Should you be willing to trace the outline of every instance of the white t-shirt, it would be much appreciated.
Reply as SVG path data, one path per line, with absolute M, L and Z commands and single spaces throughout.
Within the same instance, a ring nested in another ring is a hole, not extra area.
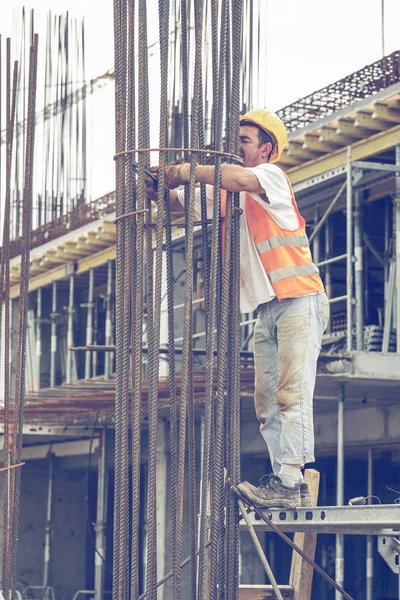
M 253 312 L 259 305 L 274 300 L 275 294 L 271 282 L 263 266 L 249 229 L 245 212 L 244 193 L 240 193 L 240 206 L 243 211 L 240 217 L 240 307 L 241 313 Z M 297 214 L 292 204 L 291 193 L 287 180 L 282 170 L 274 164 L 267 163 L 248 169 L 255 174 L 260 184 L 265 190 L 269 203 L 264 200 L 256 193 L 250 194 L 270 215 L 280 227 L 293 231 L 300 226 Z M 207 208 L 207 218 L 211 219 L 213 214 L 213 195 L 212 186 L 206 186 Z M 195 207 L 196 217 L 201 219 L 200 189 L 196 190 Z M 178 200 L 184 206 L 184 190 L 178 190 Z

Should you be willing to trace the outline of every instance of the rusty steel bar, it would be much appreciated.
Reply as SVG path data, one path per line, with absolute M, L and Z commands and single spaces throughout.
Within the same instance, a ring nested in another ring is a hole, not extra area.
M 1 293 L 0 330 L 2 330 L 3 318 L 3 304 L 4 306 L 4 450 L 4 466 L 8 468 L 10 457 L 10 437 L 9 432 L 10 414 L 9 410 L 10 402 L 10 260 L 11 194 L 12 158 L 13 150 L 13 137 L 15 120 L 18 68 L 18 62 L 14 63 L 12 94 L 11 99 L 11 41 L 9 37 L 6 42 L 6 128 L 7 129 L 5 199 L 3 230 L 3 242 L 1 256 Z M 10 528 L 11 522 L 10 501 L 10 473 L 4 479 L 4 493 L 3 497 L 4 509 L 3 560 L 3 590 L 9 593 L 11 586 L 11 563 Z
M 27 124 L 23 204 L 23 219 L 22 224 L 25 246 L 21 256 L 21 279 L 19 305 L 19 320 L 16 377 L 15 410 L 14 417 L 15 424 L 12 453 L 12 464 L 22 463 L 22 443 L 24 416 L 25 386 L 26 350 L 27 336 L 28 298 L 30 267 L 30 248 L 32 225 L 32 201 L 35 131 L 36 121 L 35 117 L 36 99 L 38 42 L 38 35 L 35 33 L 30 52 Z M 12 549 L 12 563 L 10 585 L 10 594 L 13 598 L 17 576 L 17 570 L 18 548 L 21 469 L 11 470 L 11 493 L 10 497 L 13 504 L 13 516 L 10 531 L 10 545 Z
M 125 399 L 125 390 L 124 343 L 125 337 L 124 332 L 126 320 L 125 315 L 125 288 L 123 279 L 124 275 L 124 220 L 118 220 L 116 224 L 116 379 L 115 402 L 115 443 L 114 468 L 115 472 L 114 485 L 114 516 L 112 600 L 118 600 L 126 596 L 127 588 L 126 557 L 125 559 L 127 527 L 124 491 L 122 456 L 123 449 L 127 441 L 123 439 L 124 429 L 123 419 Z M 114 0 L 115 75 L 116 147 L 117 153 L 125 149 L 126 139 L 126 25 L 125 0 Z M 125 214 L 125 162 L 120 158 L 116 163 L 116 217 Z

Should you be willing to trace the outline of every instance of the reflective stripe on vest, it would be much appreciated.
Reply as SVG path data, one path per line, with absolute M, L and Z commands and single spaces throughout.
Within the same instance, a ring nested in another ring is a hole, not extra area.
M 272 283 L 291 277 L 299 276 L 306 277 L 306 276 L 319 273 L 319 271 L 315 264 L 311 263 L 312 264 L 305 264 L 297 266 L 288 266 L 279 268 L 273 271 L 269 272 L 269 277 Z
M 309 245 L 308 239 L 306 235 L 297 235 L 288 237 L 284 235 L 277 235 L 257 244 L 256 247 L 259 254 L 262 254 L 263 252 L 267 252 L 272 249 L 281 246 L 308 247 Z

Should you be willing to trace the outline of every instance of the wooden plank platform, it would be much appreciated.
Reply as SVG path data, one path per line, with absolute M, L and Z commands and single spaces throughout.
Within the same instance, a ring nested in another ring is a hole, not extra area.
M 271 585 L 239 585 L 239 600 L 269 600 L 276 599 L 276 596 L 273 590 Z M 294 587 L 287 585 L 280 585 L 279 588 L 285 600 L 293 600 L 294 596 Z

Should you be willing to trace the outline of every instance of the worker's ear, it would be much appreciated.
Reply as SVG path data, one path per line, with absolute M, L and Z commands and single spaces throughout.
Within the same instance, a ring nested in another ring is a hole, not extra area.
M 265 158 L 269 157 L 271 155 L 272 151 L 272 145 L 270 142 L 266 142 L 262 147 L 262 157 Z

